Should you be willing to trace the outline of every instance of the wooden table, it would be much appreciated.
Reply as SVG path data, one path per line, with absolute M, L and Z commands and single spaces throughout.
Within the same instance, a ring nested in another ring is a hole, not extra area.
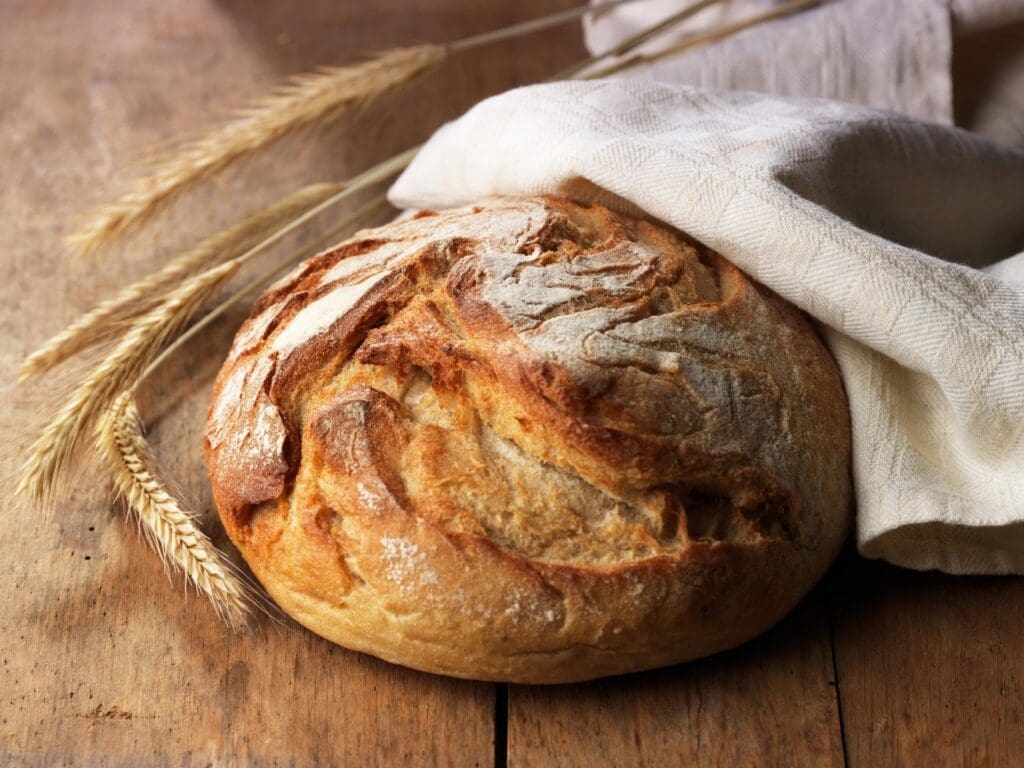
M 681 667 L 583 685 L 541 688 L 469 683 L 416 673 L 338 648 L 292 625 L 264 621 L 254 635 L 231 635 L 206 604 L 161 573 L 160 565 L 87 469 L 70 498 L 48 509 L 5 509 L 0 563 L 0 764 L 31 765 L 559 765 L 1007 765 L 1024 763 L 1024 583 L 1020 580 L 914 574 L 846 555 L 825 582 L 779 627 L 742 649 Z M 337 179 L 414 142 L 485 95 L 550 74 L 583 55 L 576 25 L 465 57 L 417 86 L 392 109 L 379 108 L 218 181 L 116 253 L 72 262 L 58 246 L 68 217 L 112 194 L 145 148 L 209 122 L 286 74 L 324 63 L 348 61 L 366 49 L 462 36 L 571 5 L 574 0 L 477 3 L 470 0 L 377 0 L 372 3 L 224 0 L 7 2 L 0 4 L 0 312 L 5 478 L 15 473 L 17 449 L 37 403 L 60 397 L 59 376 L 17 392 L 11 387 L 19 358 L 123 280 L 158 265 L 179 244 L 303 179 Z M 205 525 L 222 545 L 199 455 L 209 384 L 230 339 L 227 327 L 191 350 L 155 388 L 148 407 L 155 445 L 167 469 L 206 512 Z

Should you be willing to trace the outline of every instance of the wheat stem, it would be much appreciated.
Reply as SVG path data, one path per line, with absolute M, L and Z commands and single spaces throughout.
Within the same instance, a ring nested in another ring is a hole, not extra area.
M 651 39 L 667 31 L 707 8 L 725 0 L 700 0 L 686 6 L 663 20 L 625 39 L 607 51 L 587 58 L 558 73 L 552 80 L 573 79 L 589 67 L 605 59 L 619 56 L 634 50 Z M 593 76 L 588 76 L 584 79 L 593 79 Z
M 138 318 L 108 356 L 77 387 L 62 405 L 31 447 L 15 493 L 23 499 L 45 499 L 51 495 L 63 472 L 70 463 L 83 437 L 118 394 L 135 384 L 145 365 L 169 338 L 174 337 L 195 310 L 213 294 L 241 265 L 240 257 L 226 263 L 211 268 L 190 279 L 169 293 L 166 300 Z
M 179 151 L 150 164 L 147 176 L 137 179 L 122 197 L 98 210 L 86 223 L 68 238 L 68 245 L 80 253 L 90 252 L 148 219 L 167 203 L 188 188 L 246 156 L 305 126 L 334 119 L 349 109 L 397 88 L 444 60 L 449 53 L 445 46 L 427 44 L 389 51 L 367 62 L 355 66 L 326 68 L 318 72 L 294 77 L 274 94 L 241 111 L 240 116 L 185 144 Z
M 121 290 L 116 296 L 101 303 L 50 339 L 24 361 L 19 374 L 20 381 L 51 369 L 72 356 L 110 336 L 122 322 L 151 308 L 159 302 L 168 288 L 200 269 L 232 258 L 249 249 L 266 237 L 270 231 L 284 224 L 339 189 L 336 184 L 313 184 L 299 190 L 203 241 L 171 261 L 159 270 L 144 277 Z
M 649 54 L 636 53 L 631 56 L 588 75 L 591 79 L 606 77 L 628 68 L 652 63 L 663 58 L 677 54 L 688 49 L 718 41 L 761 23 L 792 14 L 819 4 L 820 0 L 791 0 L 768 10 L 728 24 L 708 32 L 690 36 L 659 51 Z
M 236 628 L 244 625 L 249 609 L 249 601 L 244 587 L 234 575 L 221 554 L 195 523 L 195 514 L 186 510 L 172 494 L 156 468 L 156 461 L 143 434 L 134 394 L 132 390 L 121 393 L 97 428 L 96 448 L 113 479 L 116 490 L 145 527 L 149 539 L 165 563 L 182 571 L 193 585 L 208 597 L 219 616 Z
M 447 45 L 448 49 L 454 53 L 533 33 L 563 24 L 589 14 L 598 14 L 621 5 L 638 1 L 636 0 L 608 0 L 608 1 L 591 5 L 587 3 L 579 6 L 515 24 L 502 28 L 485 32 L 455 41 Z

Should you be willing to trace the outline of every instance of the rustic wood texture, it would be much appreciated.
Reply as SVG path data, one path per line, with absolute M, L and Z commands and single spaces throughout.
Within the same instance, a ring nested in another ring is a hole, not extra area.
M 830 581 L 835 650 L 848 764 L 853 767 L 893 766 L 997 766 L 1020 765 L 1024 751 L 1024 581 L 1018 578 L 957 577 L 909 572 L 879 563 L 868 563 L 851 555 L 837 565 Z
M 513 686 L 509 693 L 508 745 L 510 766 L 588 766 L 749 765 L 843 766 L 843 752 L 826 613 L 820 592 L 815 592 L 786 621 L 752 643 L 702 662 L 587 684 L 546 688 Z
M 502 765 L 1013 765 L 1024 751 L 1024 584 L 1018 579 L 964 579 L 910 573 L 847 556 L 825 583 L 773 631 L 743 648 L 691 665 L 577 686 L 546 688 L 494 686 L 429 677 L 339 649 L 280 619 L 264 619 L 255 635 L 231 636 L 205 603 L 162 574 L 160 564 L 86 470 L 73 495 L 54 508 L 1 510 L 6 522 L 0 561 L 0 765 Z M 576 25 L 464 57 L 395 100 L 304 142 L 294 142 L 212 184 L 113 255 L 69 262 L 59 250 L 68 217 L 114 193 L 142 151 L 216 119 L 283 76 L 321 64 L 350 61 L 362 51 L 469 34 L 573 5 L 575 0 L 476 3 L 471 0 L 384 0 L 368 3 L 224 0 L 8 2 L 0 4 L 0 377 L 3 477 L 10 488 L 20 445 L 39 404 L 61 396 L 59 380 L 17 391 L 12 385 L 20 357 L 126 279 L 155 266 L 179 246 L 302 181 L 338 179 L 413 142 L 489 93 L 553 73 L 583 54 Z M 228 322 L 175 360 L 144 398 L 154 444 L 168 471 L 205 513 L 205 526 L 223 547 L 199 455 L 203 420 L 210 385 L 233 330 Z

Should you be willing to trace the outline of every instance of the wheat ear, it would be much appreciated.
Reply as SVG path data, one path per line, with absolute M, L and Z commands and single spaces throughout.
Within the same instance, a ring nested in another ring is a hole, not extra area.
M 49 370 L 76 354 L 106 338 L 119 327 L 119 323 L 151 308 L 161 301 L 168 289 L 198 270 L 240 255 L 256 244 L 271 232 L 337 191 L 338 185 L 324 183 L 309 185 L 206 239 L 157 270 L 123 289 L 114 297 L 101 303 L 43 344 L 40 348 L 25 359 L 19 372 L 21 381 Z
M 207 596 L 220 617 L 236 628 L 245 624 L 250 608 L 247 592 L 226 561 L 210 540 L 196 525 L 195 514 L 183 508 L 172 494 L 156 469 L 156 461 L 144 436 L 133 392 L 129 391 L 120 395 L 97 427 L 96 447 L 101 459 L 113 478 L 115 490 L 139 518 L 151 542 L 165 563 L 182 571 L 194 586 Z
M 77 387 L 59 409 L 32 446 L 22 471 L 16 494 L 23 499 L 44 499 L 51 495 L 63 472 L 70 463 L 83 437 L 120 393 L 135 384 L 145 365 L 167 340 L 177 334 L 195 310 L 211 296 L 242 265 L 241 257 L 209 269 L 191 278 L 169 293 L 163 302 L 136 319 L 124 337 L 111 352 Z
M 387 51 L 364 63 L 352 66 L 327 68 L 294 77 L 269 96 L 242 110 L 238 117 L 199 136 L 165 158 L 152 162 L 147 169 L 147 176 L 137 179 L 121 198 L 98 209 L 66 242 L 72 249 L 81 253 L 89 252 L 148 219 L 164 205 L 185 190 L 238 160 L 308 125 L 333 120 L 349 109 L 399 87 L 444 60 L 448 53 L 446 46 L 427 44 Z

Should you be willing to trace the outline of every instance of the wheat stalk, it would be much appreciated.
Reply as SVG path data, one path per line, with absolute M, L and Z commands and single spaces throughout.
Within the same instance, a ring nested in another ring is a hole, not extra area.
M 786 16 L 819 4 L 822 0 L 790 0 L 772 7 L 767 10 L 727 24 L 707 32 L 689 36 L 658 51 L 649 54 L 637 53 L 601 69 L 588 73 L 588 79 L 596 79 L 606 77 L 626 69 L 642 65 L 646 65 L 689 49 L 721 40 L 762 23 Z
M 163 302 L 138 318 L 107 358 L 82 381 L 62 405 L 31 447 L 15 494 L 24 499 L 44 499 L 50 496 L 62 474 L 69 464 L 83 437 L 101 414 L 121 392 L 135 384 L 144 366 L 167 340 L 177 334 L 193 312 L 215 292 L 242 265 L 241 257 L 211 268 L 188 280 L 170 292 Z
M 67 239 L 68 246 L 80 253 L 87 253 L 147 220 L 168 202 L 187 189 L 238 160 L 310 124 L 331 121 L 349 109 L 399 87 L 444 60 L 449 51 L 443 46 L 426 44 L 388 51 L 366 62 L 352 66 L 325 68 L 317 72 L 296 76 L 270 96 L 241 111 L 238 117 L 185 144 L 180 150 L 151 164 L 145 177 L 137 179 L 123 196 L 98 210 Z
M 627 4 L 638 0 L 607 0 L 604 2 L 591 4 L 586 2 L 578 6 L 482 33 L 468 37 L 449 43 L 446 47 L 452 52 L 461 51 L 483 46 L 540 31 L 589 15 L 596 16 L 617 6 Z
M 150 541 L 165 563 L 182 571 L 193 585 L 208 597 L 219 616 L 238 629 L 245 624 L 250 607 L 247 592 L 208 537 L 196 526 L 194 513 L 183 508 L 156 469 L 156 461 L 143 434 L 133 391 L 126 391 L 119 396 L 98 426 L 96 433 L 96 448 L 105 467 L 113 478 L 115 490 L 140 520 Z
M 118 324 L 151 308 L 158 303 L 169 288 L 200 269 L 233 258 L 254 246 L 276 228 L 280 227 L 338 190 L 336 184 L 313 184 L 299 190 L 222 231 L 209 237 L 168 263 L 161 269 L 144 277 L 121 290 L 115 297 L 102 302 L 47 341 L 24 361 L 19 372 L 19 381 L 49 370 L 74 355 L 108 337 L 118 329 Z
M 677 26 L 687 19 L 707 8 L 727 0 L 698 0 L 683 7 L 661 21 L 634 34 L 621 41 L 610 49 L 587 58 L 558 73 L 551 80 L 558 80 L 578 78 L 593 79 L 601 75 L 580 75 L 588 68 L 606 59 L 613 58 L 633 51 L 648 41 Z

